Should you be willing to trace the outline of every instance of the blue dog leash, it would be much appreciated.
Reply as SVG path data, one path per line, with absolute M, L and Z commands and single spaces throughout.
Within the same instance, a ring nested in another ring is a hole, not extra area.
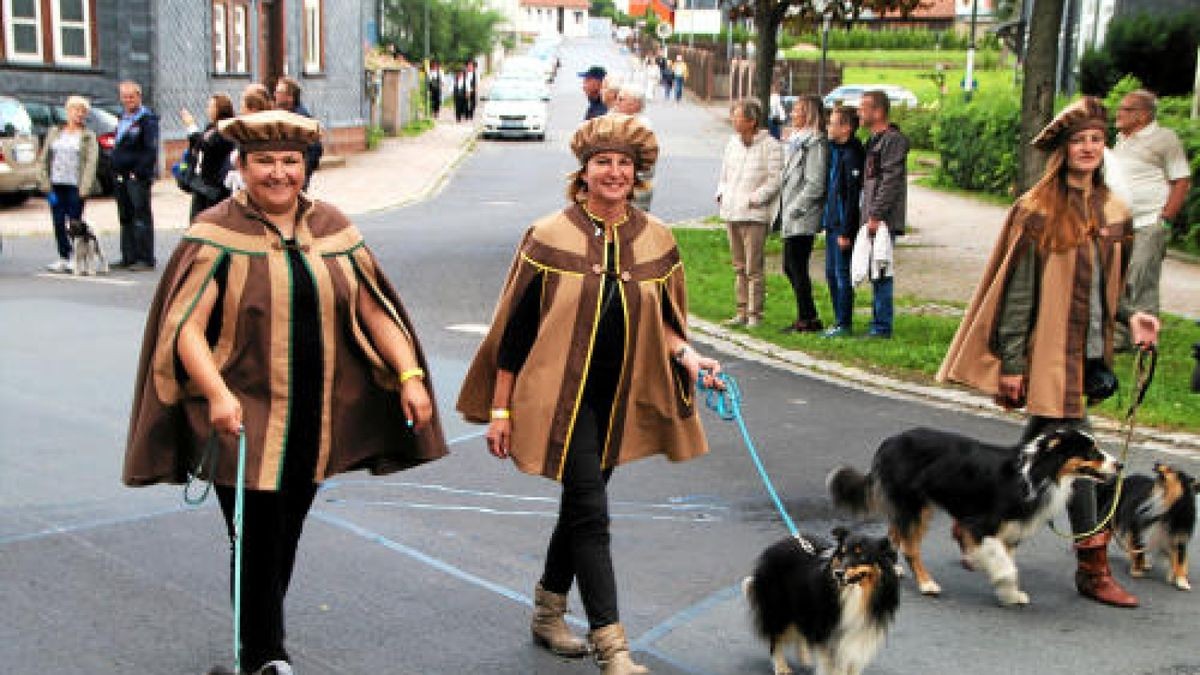
M 747 428 L 742 412 L 743 401 L 741 392 L 736 380 L 732 376 L 725 373 L 719 373 L 714 376 L 724 384 L 724 390 L 706 386 L 704 382 L 705 373 L 702 372 L 697 383 L 698 388 L 704 393 L 706 406 L 724 421 L 735 421 L 739 428 L 746 448 L 768 493 L 790 534 L 808 554 L 815 554 L 815 547 L 801 533 L 785 508 L 761 460 Z

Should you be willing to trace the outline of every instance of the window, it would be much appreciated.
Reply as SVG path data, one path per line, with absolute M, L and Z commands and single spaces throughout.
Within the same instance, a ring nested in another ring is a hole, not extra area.
M 304 22 L 305 32 L 304 65 L 303 69 L 306 74 L 319 73 L 323 71 L 322 0 L 304 0 Z
M 90 17 L 88 3 L 83 0 L 54 0 L 53 15 L 55 61 L 58 63 L 76 65 L 91 65 L 90 45 Z
M 231 29 L 230 54 L 230 64 L 233 71 L 239 73 L 248 73 L 247 42 L 247 9 L 245 5 L 235 5 L 233 9 Z
M 213 3 L 212 8 L 213 25 L 212 30 L 213 52 L 213 72 L 218 73 L 224 73 L 228 71 L 226 19 L 226 6 L 222 3 Z
M 43 60 L 40 4 L 39 0 L 3 0 L 3 18 L 5 29 L 6 56 L 9 61 L 39 62 Z

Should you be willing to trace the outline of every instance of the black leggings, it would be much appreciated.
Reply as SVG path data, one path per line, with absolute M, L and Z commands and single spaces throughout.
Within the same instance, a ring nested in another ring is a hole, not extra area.
M 278 492 L 247 490 L 245 494 L 243 533 L 244 538 L 243 557 L 241 631 L 241 665 L 246 672 L 254 672 L 273 660 L 290 660 L 284 646 L 284 601 L 291 579 L 299 540 L 305 518 L 313 502 L 318 486 L 310 482 L 305 485 L 289 486 Z M 232 594 L 233 582 L 232 565 L 233 519 L 235 492 L 233 487 L 215 486 L 217 495 L 229 532 L 231 544 L 231 563 L 230 586 Z
M 1080 534 L 1094 529 L 1099 522 L 1098 514 L 1096 482 L 1086 479 L 1076 479 L 1073 484 L 1071 496 L 1067 505 L 1068 515 L 1073 533 Z M 1025 427 L 1020 443 L 1023 445 L 1042 433 L 1060 429 L 1074 429 L 1087 430 L 1089 425 L 1086 419 L 1065 419 L 1031 416 Z
M 563 487 L 558 521 L 548 546 L 542 586 L 551 593 L 568 594 L 574 579 L 578 579 L 580 593 L 591 628 L 595 630 L 619 622 L 615 576 L 611 557 L 608 504 L 606 486 L 613 470 L 601 469 L 601 453 L 606 432 L 608 408 L 590 405 L 585 401 L 579 411 L 567 455 L 562 482 Z
M 815 239 L 814 235 L 797 235 L 783 238 L 783 270 L 791 284 L 797 306 L 797 320 L 802 321 L 812 321 L 818 319 L 818 314 L 813 300 L 811 280 L 809 270 L 809 263 Z

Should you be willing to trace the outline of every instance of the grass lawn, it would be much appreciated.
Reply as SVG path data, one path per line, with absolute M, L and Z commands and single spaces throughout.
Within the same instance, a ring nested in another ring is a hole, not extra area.
M 890 50 L 878 49 L 834 50 L 830 49 L 826 57 L 847 66 L 865 64 L 891 64 L 933 68 L 935 64 L 942 63 L 948 65 L 965 66 L 967 54 L 966 50 Z M 976 67 L 993 68 L 998 66 L 999 55 L 997 51 L 979 50 L 976 55 Z M 785 51 L 785 58 L 799 60 L 820 60 L 821 50 L 792 49 Z
M 847 66 L 843 72 L 843 84 L 883 84 L 898 85 L 911 90 L 922 104 L 930 104 L 939 102 L 938 87 L 929 76 L 935 71 L 931 68 L 879 68 Z M 1014 84 L 1011 70 L 975 70 L 975 77 L 978 87 L 976 92 L 1008 92 L 1014 96 L 1019 96 L 1019 91 Z M 947 89 L 946 97 L 957 96 L 961 97 L 963 93 L 960 84 L 966 72 L 961 66 L 945 70 L 945 81 Z
M 766 310 L 762 327 L 746 330 L 755 337 L 777 345 L 912 381 L 931 383 L 957 327 L 962 306 L 908 296 L 896 298 L 895 336 L 890 340 L 871 340 L 859 338 L 828 340 L 813 334 L 781 334 L 778 329 L 796 319 L 790 287 L 777 266 L 768 263 Z M 1169 315 L 1165 322 L 1164 337 L 1156 380 L 1139 414 L 1139 424 L 1175 429 L 1200 430 L 1200 395 L 1189 392 L 1193 363 L 1189 345 L 1200 340 L 1200 326 Z M 675 234 L 686 268 L 690 312 L 709 321 L 721 321 L 733 315 L 734 293 L 726 235 L 722 230 L 676 229 Z M 1129 355 L 1119 356 L 1115 367 L 1123 388 L 1120 394 L 1093 411 L 1108 417 L 1118 416 L 1131 383 L 1131 363 Z M 865 333 L 870 314 L 870 291 L 861 289 L 856 298 L 856 334 Z M 827 287 L 814 277 L 814 294 L 820 315 L 827 320 L 832 316 Z M 782 245 L 776 237 L 767 243 L 768 259 L 777 259 Z

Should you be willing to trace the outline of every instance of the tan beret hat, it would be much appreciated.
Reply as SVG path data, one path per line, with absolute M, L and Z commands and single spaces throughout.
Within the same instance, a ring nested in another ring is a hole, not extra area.
M 1093 96 L 1085 96 L 1069 105 L 1056 115 L 1046 127 L 1042 129 L 1032 142 L 1035 147 L 1049 151 L 1061 144 L 1073 134 L 1084 129 L 1098 129 L 1107 132 L 1108 124 L 1107 113 L 1101 101 Z
M 583 166 L 591 157 L 602 152 L 618 152 L 628 155 L 633 159 L 638 170 L 647 170 L 653 167 L 657 159 L 659 150 L 657 140 L 653 131 L 634 116 L 617 113 L 610 113 L 586 121 L 577 128 L 570 142 L 571 149 Z
M 283 110 L 269 110 L 260 112 L 251 113 L 224 120 L 218 123 L 219 132 L 237 144 L 241 152 L 246 153 L 257 151 L 282 150 L 297 150 L 302 151 L 319 140 L 321 132 L 320 123 L 316 120 Z

